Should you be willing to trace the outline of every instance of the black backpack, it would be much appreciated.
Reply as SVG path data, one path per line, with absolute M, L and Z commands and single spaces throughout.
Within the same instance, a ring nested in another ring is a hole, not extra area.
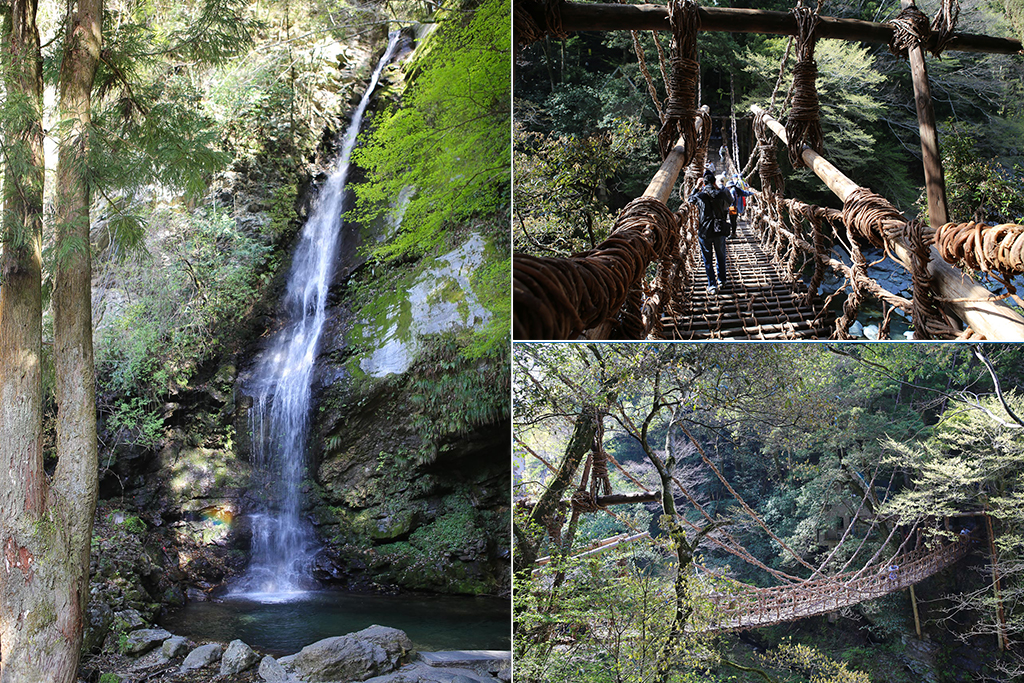
M 712 191 L 701 191 L 702 206 L 700 226 L 702 232 L 709 234 L 713 237 L 719 237 L 729 233 L 732 227 L 729 223 L 729 206 L 733 203 L 729 195 L 729 190 L 720 187 Z M 711 216 L 707 215 L 707 211 L 711 211 Z

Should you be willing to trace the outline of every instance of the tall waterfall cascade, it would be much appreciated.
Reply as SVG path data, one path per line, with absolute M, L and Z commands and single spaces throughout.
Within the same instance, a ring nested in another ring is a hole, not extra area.
M 265 510 L 252 516 L 252 553 L 249 567 L 231 590 L 232 595 L 267 601 L 280 601 L 299 596 L 314 584 L 307 570 L 318 547 L 310 526 L 301 517 L 303 480 L 305 476 L 312 375 L 325 318 L 326 301 L 333 274 L 343 220 L 345 191 L 350 159 L 366 109 L 384 67 L 391 61 L 400 33 L 393 31 L 345 134 L 332 172 L 320 191 L 311 214 L 299 237 L 283 302 L 286 324 L 272 339 L 253 375 L 254 397 L 250 416 L 254 466 L 258 475 L 258 491 L 266 501 Z

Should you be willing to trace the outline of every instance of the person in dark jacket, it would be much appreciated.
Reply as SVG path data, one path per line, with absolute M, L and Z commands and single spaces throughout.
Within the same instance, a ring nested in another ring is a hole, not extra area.
M 737 229 L 738 217 L 743 214 L 745 207 L 745 197 L 753 195 L 753 192 L 746 189 L 741 185 L 742 181 L 730 180 L 727 185 L 727 191 L 729 192 L 731 200 L 731 206 L 729 210 L 729 216 L 731 227 L 729 238 L 735 238 Z
M 726 218 L 732 199 L 728 191 L 718 186 L 713 172 L 708 171 L 704 174 L 702 187 L 695 190 L 687 200 L 698 206 L 700 218 L 698 232 L 698 237 L 708 283 L 707 288 L 709 293 L 715 294 L 719 288 L 723 288 L 727 285 L 726 272 L 725 243 L 729 228 Z M 715 270 L 717 260 L 717 282 Z

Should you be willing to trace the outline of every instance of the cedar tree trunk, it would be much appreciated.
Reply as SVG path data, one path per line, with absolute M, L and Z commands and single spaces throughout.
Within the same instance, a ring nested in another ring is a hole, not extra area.
M 47 484 L 43 466 L 42 435 L 41 328 L 41 227 L 43 199 L 42 69 L 35 0 L 13 0 L 3 9 L 2 74 L 7 99 L 3 124 L 2 156 L 4 167 L 2 245 L 0 260 L 0 474 L 0 600 L 0 680 L 4 683 L 47 681 L 54 662 L 49 658 L 54 608 L 47 584 L 47 572 L 40 570 L 52 550 L 50 528 L 44 512 Z

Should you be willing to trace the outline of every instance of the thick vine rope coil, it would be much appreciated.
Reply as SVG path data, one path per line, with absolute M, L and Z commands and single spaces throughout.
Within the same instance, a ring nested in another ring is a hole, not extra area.
M 561 19 L 561 0 L 541 0 L 532 2 L 520 0 L 516 2 L 513 9 L 514 31 L 518 42 L 524 45 L 543 40 L 546 35 L 550 35 L 560 40 L 568 37 L 568 33 L 564 29 Z M 544 24 L 542 27 L 535 18 L 536 14 L 543 14 Z
M 820 110 L 816 85 L 817 67 L 814 57 L 816 38 L 815 33 L 819 19 L 818 14 L 809 8 L 797 7 L 792 10 L 797 24 L 797 37 L 796 41 L 798 62 L 794 65 L 792 90 L 793 96 L 791 109 L 786 124 L 789 158 L 794 170 L 806 166 L 802 158 L 802 151 L 805 144 L 819 154 L 824 154 L 824 142 L 820 119 Z
M 864 187 L 859 187 L 848 195 L 844 202 L 843 213 L 843 222 L 856 234 L 869 241 L 873 246 L 884 247 L 886 237 L 896 237 L 896 232 L 900 231 L 905 223 L 902 214 L 883 197 Z
M 959 267 L 983 272 L 996 271 L 1007 276 L 1024 274 L 1024 226 L 1010 223 L 991 226 L 981 223 L 969 222 L 959 224 L 947 223 L 936 230 L 935 243 L 942 258 L 948 262 Z
M 913 283 L 912 316 L 915 326 L 915 340 L 944 339 L 957 336 L 958 332 L 945 318 L 932 292 L 932 283 L 928 268 L 931 256 L 931 247 L 935 232 L 927 225 L 917 221 L 912 221 L 906 224 L 905 236 L 909 245 L 912 259 L 912 277 Z
M 931 33 L 931 29 L 928 17 L 914 5 L 904 9 L 889 23 L 893 28 L 893 37 L 889 44 L 889 49 L 892 54 L 906 58 L 908 54 L 908 50 L 927 41 Z
M 641 197 L 630 202 L 619 216 L 609 238 L 593 249 L 567 258 L 537 257 L 517 254 L 513 260 L 513 335 L 515 339 L 575 339 L 583 332 L 617 316 L 625 301 L 630 288 L 639 282 L 650 262 L 663 256 L 672 243 L 671 232 L 678 229 L 676 216 L 659 200 Z
M 684 165 L 690 162 L 696 148 L 696 132 L 694 122 L 697 112 L 696 104 L 700 67 L 697 57 L 697 34 L 700 24 L 697 4 L 692 0 L 669 0 L 669 20 L 672 31 L 671 60 L 672 70 L 666 87 L 668 95 L 663 112 L 662 126 L 658 138 L 662 159 L 666 158 L 679 138 L 683 137 L 685 141 Z
M 943 0 L 941 5 L 931 25 L 931 32 L 936 35 L 936 43 L 932 50 L 933 56 L 940 57 L 946 46 L 955 35 L 956 23 L 960 12 L 959 0 Z
M 762 191 L 770 195 L 780 195 L 784 192 L 785 186 L 784 179 L 777 161 L 775 137 L 769 129 L 765 120 L 766 112 L 758 112 L 754 118 L 754 130 L 757 141 L 758 159 L 758 171 L 762 184 Z

